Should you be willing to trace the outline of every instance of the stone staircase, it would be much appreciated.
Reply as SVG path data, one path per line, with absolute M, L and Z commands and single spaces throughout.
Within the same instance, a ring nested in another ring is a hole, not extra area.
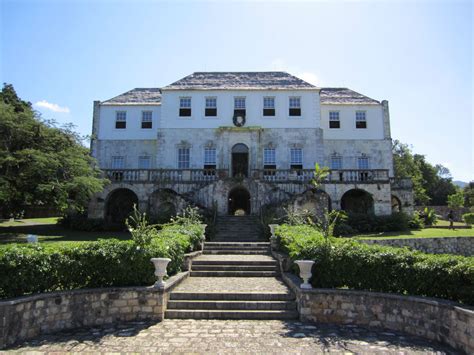
M 205 242 L 203 254 L 192 261 L 190 277 L 170 293 L 165 318 L 208 319 L 294 319 L 298 317 L 296 306 L 295 297 L 279 277 L 277 261 L 270 256 L 268 242 L 263 241 L 262 234 L 258 220 L 252 216 L 238 217 L 219 217 L 217 224 L 217 233 L 214 242 Z

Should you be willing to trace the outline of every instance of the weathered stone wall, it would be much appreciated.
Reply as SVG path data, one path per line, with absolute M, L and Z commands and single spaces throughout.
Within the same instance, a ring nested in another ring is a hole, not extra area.
M 399 331 L 447 344 L 461 351 L 468 353 L 474 353 L 474 310 L 457 303 L 433 299 L 372 292 L 330 289 L 317 289 L 303 290 L 297 286 L 301 281 L 294 275 L 284 273 L 284 279 L 296 293 L 301 321 L 364 326 L 388 330 Z
M 467 256 L 474 256 L 474 237 L 443 237 L 439 238 L 430 238 L 396 239 L 372 239 L 368 240 L 364 239 L 359 241 L 363 243 L 370 244 L 386 245 L 396 247 L 407 247 L 427 253 L 438 254 L 453 254 Z
M 61 330 L 100 325 L 126 321 L 151 320 L 163 320 L 170 291 L 184 278 L 189 274 L 185 272 L 174 276 L 167 281 L 165 288 L 145 287 L 133 287 L 78 290 L 48 293 L 8 300 L 0 302 L 0 349 L 4 348 L 13 344 L 42 334 L 53 333 Z

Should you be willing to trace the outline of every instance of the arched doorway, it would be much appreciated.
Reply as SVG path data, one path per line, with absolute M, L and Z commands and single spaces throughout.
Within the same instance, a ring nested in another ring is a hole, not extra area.
M 243 211 L 248 216 L 251 212 L 251 200 L 250 193 L 244 187 L 238 187 L 231 190 L 228 197 L 228 211 L 229 215 L 234 215 L 238 212 Z
M 374 204 L 372 196 L 367 192 L 363 190 L 359 189 L 353 189 L 348 191 L 342 196 L 341 201 L 341 209 L 348 212 L 359 213 L 364 213 L 366 214 L 373 213 L 374 209 Z
M 107 200 L 106 207 L 106 220 L 110 223 L 119 224 L 123 224 L 128 216 L 129 217 L 133 210 L 133 206 L 138 204 L 138 198 L 136 194 L 132 191 L 128 189 L 124 188 L 120 188 L 113 191 L 109 196 Z
M 249 153 L 248 147 L 245 144 L 239 143 L 232 147 L 232 177 L 248 177 Z
M 393 195 L 392 194 L 391 199 L 392 213 L 402 212 L 402 206 L 401 202 L 398 197 L 397 197 Z

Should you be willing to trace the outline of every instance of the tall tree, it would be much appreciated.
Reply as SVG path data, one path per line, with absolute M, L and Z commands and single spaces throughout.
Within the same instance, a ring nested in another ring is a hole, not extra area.
M 11 85 L 4 84 L 0 97 L 0 214 L 6 217 L 16 214 L 25 209 L 32 206 L 47 206 L 63 212 L 69 208 L 81 211 L 85 209 L 91 196 L 102 189 L 107 180 L 101 178 L 99 170 L 95 166 L 87 148 L 82 145 L 81 137 L 72 130 L 70 126 L 59 128 L 52 123 L 43 120 L 31 109 L 31 104 L 20 99 Z

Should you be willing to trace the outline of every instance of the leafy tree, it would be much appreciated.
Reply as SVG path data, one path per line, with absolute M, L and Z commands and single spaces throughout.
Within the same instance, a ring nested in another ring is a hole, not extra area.
M 458 190 L 456 193 L 452 194 L 447 197 L 448 201 L 448 206 L 453 209 L 457 209 L 463 207 L 464 203 L 464 195 L 463 190 L 459 189 Z
M 317 162 L 315 165 L 314 172 L 314 176 L 312 180 L 311 179 L 311 183 L 315 189 L 319 188 L 323 181 L 327 178 L 330 173 L 330 169 L 327 167 L 321 167 Z
M 474 180 L 464 187 L 464 199 L 465 197 L 464 206 L 467 207 L 471 207 L 471 209 L 474 205 Z
M 42 120 L 38 113 L 33 111 L 30 103 L 22 100 L 18 97 L 12 85 L 5 84 L 0 95 L 0 215 L 6 217 L 18 214 L 26 208 L 33 206 L 47 206 L 62 211 L 69 209 L 80 211 L 84 210 L 91 196 L 102 189 L 106 181 L 100 177 L 100 172 L 94 165 L 94 160 L 90 157 L 88 149 L 82 145 L 82 137 L 73 131 L 71 125 L 58 128 L 53 122 Z

